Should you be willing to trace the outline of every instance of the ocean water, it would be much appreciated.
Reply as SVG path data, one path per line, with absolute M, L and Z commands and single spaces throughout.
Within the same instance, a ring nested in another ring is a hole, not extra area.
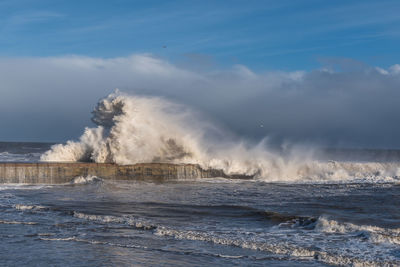
M 78 177 L 68 185 L 0 185 L 0 266 L 218 266 L 400 266 L 400 184 L 397 177 L 361 180 L 338 182 L 334 181 L 275 182 L 259 179 L 247 181 L 241 180 L 219 179 L 178 180 L 165 182 L 109 181 L 96 177 Z M 50 144 L 0 143 L 0 161 L 38 161 L 43 152 L 50 148 Z M 392 166 L 398 164 L 394 155 L 390 160 Z M 379 157 L 379 153 L 374 151 L 373 156 Z M 337 150 L 331 157 L 338 157 Z
M 41 155 L 45 152 L 50 149 L 53 144 L 51 143 L 45 143 L 23 142 L 0 142 L 0 162 L 36 162 L 40 160 Z

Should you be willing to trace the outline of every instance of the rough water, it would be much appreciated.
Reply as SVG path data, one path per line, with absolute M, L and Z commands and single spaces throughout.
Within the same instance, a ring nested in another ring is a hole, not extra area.
M 395 150 L 319 150 L 290 146 L 279 151 L 269 149 L 266 141 L 255 145 L 231 136 L 186 108 L 161 98 L 129 96 L 117 92 L 100 100 L 93 112 L 92 120 L 98 126 L 86 129 L 78 141 L 69 141 L 65 144 L 0 143 L 0 161 L 13 162 L 61 161 L 129 164 L 149 162 L 193 163 L 205 168 L 221 169 L 228 174 L 244 174 L 254 176 L 254 180 L 204 179 L 184 179 L 162 182 L 116 181 L 112 182 L 101 177 L 77 177 L 65 185 L 0 185 L 0 233 L 2 241 L 0 245 L 0 265 L 117 266 L 299 266 L 400 266 L 400 152 Z
M 52 144 L 48 143 L 40 143 L 18 142 L 0 142 L 0 162 L 35 162 L 39 161 L 43 153 L 49 150 Z
M 367 266 L 400 266 L 400 186 L 395 177 L 391 180 L 373 180 L 354 182 L 321 182 L 268 182 L 260 178 L 250 181 L 222 179 L 207 179 L 172 181 L 160 183 L 148 182 L 112 182 L 96 177 L 77 177 L 69 184 L 55 186 L 0 185 L 0 265 L 23 266 L 130 266 L 134 265 L 147 266 Z M 10 161 L 35 161 L 49 148 L 49 144 L 2 143 L 1 152 Z M 394 155 L 389 161 L 393 166 L 397 164 Z M 330 153 L 336 161 L 337 153 Z
M 398 182 L 400 175 L 400 165 L 390 160 L 380 161 L 361 161 L 357 159 L 344 161 L 321 160 L 321 156 L 316 156 L 319 152 L 309 147 L 303 148 L 288 145 L 279 152 L 269 149 L 267 139 L 257 144 L 251 144 L 247 141 L 232 137 L 230 133 L 217 127 L 186 107 L 158 97 L 146 97 L 127 95 L 118 91 L 100 100 L 92 113 L 92 120 L 98 127 L 86 128 L 78 141 L 69 141 L 65 144 L 58 144 L 53 146 L 40 157 L 41 161 L 52 162 L 75 162 L 80 161 L 87 162 L 129 164 L 155 162 L 187 163 L 198 164 L 203 168 L 221 169 L 227 174 L 236 174 L 254 176 L 258 179 L 270 182 L 336 182 Z

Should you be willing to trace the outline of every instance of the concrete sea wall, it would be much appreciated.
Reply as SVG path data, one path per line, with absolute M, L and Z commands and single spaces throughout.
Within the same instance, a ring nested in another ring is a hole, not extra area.
M 71 182 L 75 177 L 93 175 L 103 179 L 118 180 L 165 180 L 182 179 L 205 178 L 221 177 L 228 178 L 241 178 L 248 179 L 252 177 L 242 175 L 237 175 L 231 176 L 227 175 L 221 170 L 205 170 L 194 164 L 180 164 L 158 163 L 142 163 L 131 165 L 123 165 L 99 163 L 0 163 L 0 183 L 42 184 L 61 184 Z

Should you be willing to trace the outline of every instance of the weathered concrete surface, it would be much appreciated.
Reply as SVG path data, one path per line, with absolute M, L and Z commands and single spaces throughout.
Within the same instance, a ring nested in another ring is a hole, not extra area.
M 253 177 L 242 175 L 235 175 L 231 176 L 227 175 L 221 170 L 204 170 L 197 165 L 191 164 L 148 163 L 142 163 L 131 165 L 124 165 L 97 163 L 0 163 L 0 183 L 46 184 L 61 184 L 71 182 L 75 177 L 93 175 L 103 179 L 120 180 L 164 180 L 181 179 L 204 178 L 222 177 L 227 178 L 237 178 L 248 179 Z

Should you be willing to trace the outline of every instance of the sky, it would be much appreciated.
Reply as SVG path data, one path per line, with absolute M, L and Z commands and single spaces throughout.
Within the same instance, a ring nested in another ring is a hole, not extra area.
M 325 146 L 387 148 L 400 148 L 400 108 L 398 102 L 400 95 L 400 1 L 324 1 L 318 0 L 260 1 L 126 1 L 0 0 L 0 141 L 42 141 L 61 142 L 79 137 L 85 126 L 90 126 L 90 113 L 98 100 L 117 88 L 128 93 L 160 96 L 188 105 L 223 127 L 245 138 L 257 140 L 267 137 L 277 143 L 292 142 L 319 144 Z

